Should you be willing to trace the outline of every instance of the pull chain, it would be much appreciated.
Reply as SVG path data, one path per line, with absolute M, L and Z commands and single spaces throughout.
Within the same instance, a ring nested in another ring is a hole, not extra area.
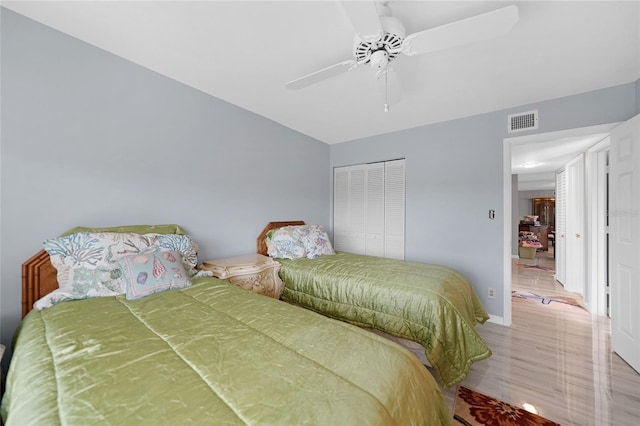
M 389 111 L 388 98 L 388 79 L 387 81 L 388 74 L 388 70 L 385 70 L 385 74 L 384 72 L 385 78 L 385 95 L 384 112 L 388 112 Z

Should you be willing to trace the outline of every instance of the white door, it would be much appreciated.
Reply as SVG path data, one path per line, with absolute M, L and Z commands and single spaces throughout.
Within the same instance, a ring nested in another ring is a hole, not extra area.
M 609 196 L 610 254 L 611 324 L 612 349 L 636 370 L 640 372 L 640 298 L 640 114 L 613 130 L 611 135 Z
M 337 167 L 334 171 L 334 244 L 336 250 L 364 254 L 366 244 L 365 231 L 366 209 L 365 201 L 366 171 L 362 166 Z
M 366 165 L 366 196 L 366 242 L 365 251 L 363 254 L 380 257 L 384 257 L 384 240 L 385 218 L 385 195 L 384 191 L 385 177 L 385 163 L 381 162 Z
M 566 173 L 564 169 L 556 175 L 556 216 L 555 220 L 556 228 L 556 232 L 554 246 L 556 262 L 556 280 L 565 286 L 566 278 L 566 262 L 565 258 L 566 248 Z
M 390 161 L 385 163 L 385 225 L 384 231 L 385 237 L 384 257 L 402 260 L 404 260 L 405 212 L 405 159 L 400 160 Z
M 382 162 L 334 168 L 334 248 L 339 251 L 400 259 L 404 259 L 404 234 L 405 176 L 404 159 Z
M 585 205 L 584 182 L 584 154 L 580 155 L 568 163 L 566 167 L 567 179 L 565 213 L 566 211 L 565 234 L 565 260 L 566 266 L 565 275 L 565 289 L 568 291 L 584 294 L 585 288 L 585 249 L 584 240 Z

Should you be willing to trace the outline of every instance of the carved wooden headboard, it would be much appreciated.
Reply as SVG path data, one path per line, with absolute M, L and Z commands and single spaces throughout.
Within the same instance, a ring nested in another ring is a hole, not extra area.
M 33 308 L 33 303 L 42 297 L 58 288 L 57 275 L 57 271 L 51 263 L 49 254 L 45 250 L 41 250 L 22 265 L 22 318 Z
M 257 253 L 267 256 L 267 246 L 265 240 L 265 236 L 270 230 L 286 226 L 299 225 L 303 225 L 306 223 L 303 221 L 278 221 L 276 222 L 269 222 L 260 234 L 257 239 Z

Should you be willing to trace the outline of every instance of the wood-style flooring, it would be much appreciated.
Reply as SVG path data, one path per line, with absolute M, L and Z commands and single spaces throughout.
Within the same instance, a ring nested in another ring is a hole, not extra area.
M 477 329 L 494 354 L 490 358 L 474 364 L 469 375 L 462 385 L 520 407 L 527 404 L 543 416 L 562 425 L 633 426 L 640 425 L 640 375 L 611 350 L 609 318 L 572 311 L 557 310 L 538 304 L 512 303 L 512 327 L 507 327 L 492 323 L 478 324 Z M 547 253 L 540 253 L 537 259 L 513 259 L 512 290 L 537 292 L 541 294 L 567 296 L 580 300 L 580 295 L 566 292 L 554 278 L 554 258 Z M 452 407 L 455 394 L 455 388 L 444 393 Z M 551 267 L 550 271 L 525 266 Z

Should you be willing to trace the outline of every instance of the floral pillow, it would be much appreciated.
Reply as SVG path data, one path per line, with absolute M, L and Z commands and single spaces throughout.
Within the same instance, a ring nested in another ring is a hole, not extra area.
M 312 259 L 325 255 L 336 255 L 327 233 L 323 227 L 319 225 L 303 225 L 298 227 L 297 233 L 298 232 L 304 245 L 306 256 L 307 258 Z
M 266 237 L 266 241 L 269 257 L 276 258 L 295 259 L 304 258 L 306 255 L 304 244 L 300 236 L 296 231 L 297 226 L 286 226 L 269 232 Z
M 276 258 L 283 258 L 292 259 L 305 258 L 313 259 L 323 255 L 334 255 L 335 253 L 327 233 L 323 227 L 318 225 L 300 225 L 298 226 L 290 226 L 279 228 L 268 233 L 266 240 L 269 256 Z
M 157 250 L 142 253 L 127 255 L 120 259 L 119 265 L 123 273 L 126 289 L 126 299 L 138 299 L 159 292 L 169 290 L 182 288 L 191 285 L 191 281 L 188 273 L 185 269 L 180 252 L 172 250 L 168 251 Z
M 166 251 L 173 250 L 179 252 L 186 272 L 190 277 L 196 274 L 197 256 L 197 246 L 188 235 L 116 233 L 104 232 L 90 233 L 81 232 L 48 240 L 43 243 L 44 249 L 49 253 L 52 265 L 57 269 L 59 289 L 43 297 L 34 304 L 35 309 L 42 309 L 64 300 L 118 295 L 124 293 L 126 288 L 121 267 L 118 262 L 123 256 L 160 249 Z
M 169 250 L 174 250 L 180 252 L 184 266 L 191 277 L 197 273 L 196 269 L 198 262 L 197 254 L 198 246 L 188 235 L 166 234 L 154 234 L 156 237 L 156 243 L 158 248 Z

